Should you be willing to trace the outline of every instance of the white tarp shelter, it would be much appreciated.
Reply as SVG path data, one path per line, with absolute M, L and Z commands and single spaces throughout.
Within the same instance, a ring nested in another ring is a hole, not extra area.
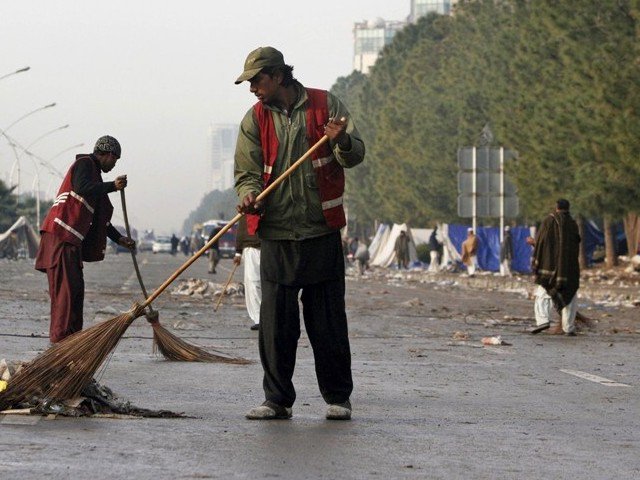
M 370 258 L 370 266 L 388 267 L 392 265 L 395 260 L 395 242 L 401 231 L 405 231 L 411 240 L 409 247 L 410 263 L 417 261 L 417 256 L 411 230 L 406 224 L 395 224 L 390 228 L 385 225 L 380 225 L 376 234 L 369 248 Z
M 21 216 L 9 229 L 0 235 L 0 253 L 3 253 L 8 246 L 16 239 L 18 248 L 25 248 L 27 254 L 29 258 L 35 258 L 39 243 L 39 237 L 38 235 L 25 217 Z M 12 233 L 16 235 L 12 240 Z

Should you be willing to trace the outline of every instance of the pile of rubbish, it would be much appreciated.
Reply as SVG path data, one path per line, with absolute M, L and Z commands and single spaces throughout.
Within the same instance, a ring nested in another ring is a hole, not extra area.
M 183 418 L 184 414 L 163 410 L 153 410 L 137 407 L 128 402 L 118 398 L 111 389 L 93 380 L 81 391 L 80 397 L 65 401 L 53 401 L 43 398 L 34 397 L 27 401 L 12 405 L 12 409 L 0 412 L 0 414 L 45 415 L 57 415 L 71 417 L 86 417 L 119 418 L 126 416 L 152 418 Z M 12 376 L 16 374 L 22 366 L 24 362 L 9 362 L 4 359 L 0 361 L 0 392 L 5 390 Z
M 223 294 L 227 296 L 240 296 L 244 297 L 244 285 L 241 283 L 230 283 L 225 290 L 223 285 L 205 280 L 193 278 L 188 278 L 190 279 L 180 281 L 177 285 L 171 292 L 172 295 L 197 296 L 200 297 L 218 297 Z

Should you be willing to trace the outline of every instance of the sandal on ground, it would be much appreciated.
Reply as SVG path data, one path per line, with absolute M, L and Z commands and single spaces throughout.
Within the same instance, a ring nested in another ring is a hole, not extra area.
M 351 404 L 349 400 L 345 402 L 336 404 L 330 404 L 327 410 L 326 415 L 326 419 L 333 420 L 351 420 L 352 408 Z
M 246 415 L 246 419 L 257 420 L 287 419 L 292 418 L 292 408 L 282 406 L 270 401 L 266 401 L 261 405 L 251 409 Z

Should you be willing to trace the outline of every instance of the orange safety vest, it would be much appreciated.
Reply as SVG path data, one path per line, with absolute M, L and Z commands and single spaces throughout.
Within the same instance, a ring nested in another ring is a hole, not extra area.
M 333 229 L 338 230 L 346 224 L 343 202 L 345 179 L 343 168 L 337 161 L 328 143 L 324 143 L 312 153 L 312 163 L 315 172 L 321 200 L 323 213 L 328 226 Z M 263 103 L 259 102 L 254 105 L 254 110 L 259 126 L 263 163 L 263 181 L 264 189 L 268 186 L 271 179 L 272 170 L 277 158 L 279 144 L 271 111 L 265 108 Z M 324 136 L 324 127 L 329 118 L 327 99 L 327 92 L 323 90 L 307 88 L 306 121 L 308 145 L 312 146 Z M 247 214 L 247 227 L 250 235 L 255 234 L 261 216 L 252 214 Z
M 86 199 L 73 191 L 72 180 L 75 169 L 79 162 L 92 162 L 92 181 L 102 182 L 101 172 L 90 155 L 77 155 L 76 160 L 67 173 L 58 192 L 57 196 L 41 227 L 41 232 L 48 232 L 53 234 L 62 241 L 82 247 L 82 254 L 83 260 L 88 262 L 104 260 L 106 245 L 106 232 L 113 213 L 113 207 L 107 195 L 101 195 L 96 198 Z

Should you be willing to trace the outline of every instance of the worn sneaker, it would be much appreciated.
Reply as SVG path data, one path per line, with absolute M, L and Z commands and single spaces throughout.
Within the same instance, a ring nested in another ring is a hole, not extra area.
M 342 403 L 336 404 L 330 404 L 327 410 L 326 415 L 326 419 L 333 420 L 351 420 L 352 408 L 351 404 L 349 400 L 346 401 Z
M 270 401 L 266 401 L 261 405 L 251 409 L 246 415 L 246 419 L 257 420 L 288 419 L 292 417 L 292 408 L 282 406 Z

